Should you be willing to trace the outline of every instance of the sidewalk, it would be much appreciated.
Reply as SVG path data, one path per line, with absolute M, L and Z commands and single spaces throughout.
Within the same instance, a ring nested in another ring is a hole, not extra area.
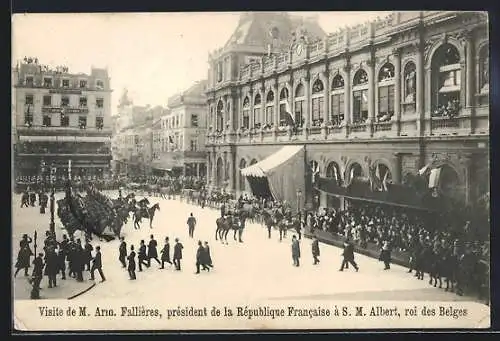
M 47 288 L 48 279 L 47 275 L 42 279 L 40 295 L 40 299 L 71 299 L 81 294 L 86 292 L 95 286 L 94 281 L 86 280 L 83 282 L 78 282 L 74 279 L 69 277 L 65 280 L 61 280 L 58 274 L 57 283 L 57 287 L 53 288 Z M 25 277 L 24 273 L 20 272 L 17 277 L 13 279 L 14 300 L 29 300 L 32 286 L 28 281 L 29 277 Z

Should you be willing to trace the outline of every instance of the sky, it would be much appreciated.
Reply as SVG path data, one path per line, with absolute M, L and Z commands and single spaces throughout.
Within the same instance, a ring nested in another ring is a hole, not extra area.
M 118 101 L 125 87 L 136 105 L 166 106 L 169 97 L 188 88 L 196 81 L 207 78 L 208 68 L 208 53 L 223 46 L 236 28 L 241 13 L 144 13 L 88 14 L 16 14 L 12 19 L 12 54 L 13 64 L 25 57 L 37 57 L 40 63 L 53 66 L 62 65 L 69 67 L 69 73 L 89 73 L 92 66 L 102 68 L 107 68 L 111 79 L 112 94 L 112 114 L 116 114 Z M 387 15 L 389 12 L 299 12 L 292 15 L 317 16 L 320 25 L 328 34 L 342 27 L 349 26 Z

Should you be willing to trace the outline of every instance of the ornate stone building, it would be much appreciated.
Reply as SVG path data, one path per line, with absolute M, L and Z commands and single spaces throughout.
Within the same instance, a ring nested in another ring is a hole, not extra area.
M 304 176 L 317 173 L 322 178 L 334 178 L 339 187 L 348 184 L 356 177 L 369 177 L 372 169 L 377 169 L 377 176 L 393 184 L 405 184 L 424 166 L 440 169 L 439 186 L 442 194 L 466 204 L 472 204 L 489 189 L 489 51 L 487 15 L 483 13 L 463 12 L 424 11 L 420 12 L 394 12 L 388 17 L 341 30 L 321 38 L 304 29 L 294 35 L 286 34 L 287 43 L 269 44 L 269 36 L 255 37 L 251 43 L 233 39 L 222 49 L 211 55 L 207 96 L 210 125 L 207 141 L 209 178 L 212 186 L 223 186 L 238 193 L 249 190 L 249 184 L 239 170 L 265 159 L 286 145 L 303 145 L 305 150 Z M 272 21 L 286 20 L 286 15 L 262 17 L 246 13 L 234 35 L 245 25 L 258 25 L 262 20 L 272 26 L 270 36 L 277 36 Z M 338 205 L 339 201 L 327 195 L 328 190 L 317 192 L 306 180 L 305 203 L 311 203 L 316 196 L 321 198 L 322 205 Z M 280 51 L 273 51 L 269 45 L 285 47 Z

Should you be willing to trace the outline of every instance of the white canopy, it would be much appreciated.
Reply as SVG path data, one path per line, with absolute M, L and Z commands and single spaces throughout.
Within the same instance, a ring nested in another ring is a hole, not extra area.
M 292 146 L 286 146 L 281 149 L 263 160 L 257 163 L 245 168 L 240 171 L 243 176 L 260 177 L 265 177 L 276 168 L 292 158 L 304 148 L 302 145 L 294 145 Z

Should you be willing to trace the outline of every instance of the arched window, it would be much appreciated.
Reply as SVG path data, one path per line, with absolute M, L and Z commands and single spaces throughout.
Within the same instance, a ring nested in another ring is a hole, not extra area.
M 389 121 L 392 117 L 394 115 L 395 101 L 394 95 L 395 91 L 394 78 L 394 67 L 392 63 L 387 63 L 382 66 L 379 72 L 378 78 L 379 84 L 378 86 L 379 98 L 378 97 L 379 108 L 377 116 L 377 121 L 382 122 Z
M 240 171 L 239 184 L 239 190 L 241 191 L 245 191 L 246 189 L 246 185 L 245 176 L 242 175 Z M 240 170 L 246 168 L 246 163 L 245 159 L 241 159 L 240 164 L 239 166 Z
M 250 100 L 248 96 L 247 95 L 244 99 L 243 104 L 243 111 L 242 128 L 247 129 L 250 127 Z
M 260 116 L 261 109 L 261 105 L 262 99 L 261 101 L 261 96 L 258 92 L 255 96 L 254 100 L 253 119 L 253 124 L 255 129 L 257 129 L 261 127 Z
M 353 112 L 352 123 L 356 124 L 360 124 L 365 123 L 368 118 L 368 76 L 366 72 L 362 68 L 356 72 L 353 81 Z
M 457 172 L 451 167 L 447 165 L 442 165 L 440 169 L 438 184 L 440 190 L 442 194 L 459 202 L 463 202 L 464 194 L 464 186 L 460 182 Z
M 295 101 L 294 114 L 295 122 L 296 126 L 300 128 L 303 126 L 305 110 L 305 91 L 304 87 L 301 82 L 296 86 L 295 93 Z
M 311 123 L 313 127 L 320 127 L 323 121 L 324 105 L 324 92 L 323 94 L 324 87 L 323 83 L 319 78 L 313 83 L 312 90 L 312 97 L 311 95 L 312 104 Z
M 432 77 L 432 101 L 433 109 L 432 116 L 437 117 L 453 117 L 458 115 L 461 106 L 460 99 L 460 94 L 462 90 L 461 79 L 461 73 L 460 56 L 456 47 L 448 43 L 439 47 L 432 57 L 432 63 L 431 67 Z
M 287 124 L 287 112 L 292 113 L 290 106 L 289 99 L 289 93 L 288 89 L 285 87 L 281 90 L 279 99 L 280 99 L 279 105 L 280 113 L 280 123 L 279 121 L 280 126 L 286 126 Z
M 409 103 L 415 103 L 416 99 L 416 65 L 412 62 L 408 62 L 404 69 L 404 102 L 408 104 Z
M 342 181 L 342 179 L 340 173 L 340 169 L 337 163 L 335 162 L 330 162 L 327 167 L 326 170 L 326 177 L 329 178 L 335 179 L 337 185 L 340 186 Z
M 489 47 L 490 46 L 486 45 L 481 48 L 481 49 L 479 53 L 479 89 L 480 93 L 489 93 Z
M 335 126 L 339 126 L 343 122 L 345 117 L 344 108 L 344 100 L 345 94 L 344 96 L 345 91 L 344 86 L 345 86 L 344 79 L 339 73 L 333 79 L 332 83 L 331 92 L 331 124 Z
M 273 124 L 274 106 L 274 92 L 270 90 L 267 95 L 266 98 L 265 118 L 265 125 L 270 128 Z
M 362 168 L 360 164 L 355 162 L 351 166 L 348 175 L 348 181 L 350 182 L 355 178 L 363 177 L 364 175 L 363 169 Z
M 218 103 L 217 105 L 216 120 L 216 130 L 220 132 L 224 129 L 224 105 L 221 99 Z

